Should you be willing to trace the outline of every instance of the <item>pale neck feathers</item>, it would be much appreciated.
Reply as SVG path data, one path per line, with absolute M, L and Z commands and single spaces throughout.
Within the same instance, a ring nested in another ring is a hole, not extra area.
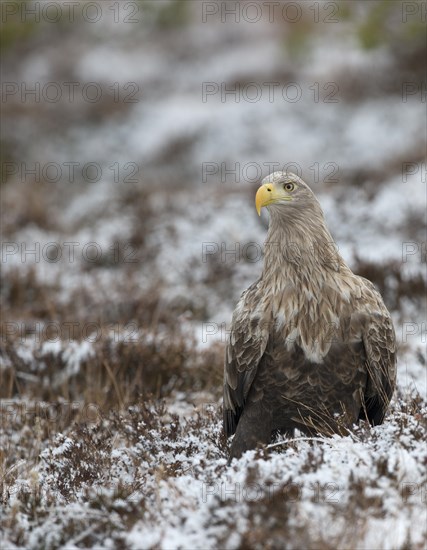
M 283 333 L 288 349 L 296 343 L 301 346 L 308 358 L 315 362 L 320 362 L 329 350 L 332 336 L 336 337 L 344 328 L 340 324 L 341 317 L 349 308 L 351 297 L 360 296 L 360 289 L 355 276 L 340 255 L 337 247 L 325 224 L 320 205 L 314 203 L 312 211 L 302 213 L 297 209 L 289 209 L 285 218 L 279 210 L 270 207 L 271 221 L 265 246 L 264 265 L 261 281 L 269 296 L 270 312 L 275 320 L 275 327 Z M 346 335 L 353 338 L 357 335 Z

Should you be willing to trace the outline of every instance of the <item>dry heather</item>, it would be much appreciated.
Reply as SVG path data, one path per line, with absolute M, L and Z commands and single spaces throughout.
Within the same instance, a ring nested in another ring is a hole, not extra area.
M 10 543 L 20 547 L 57 548 L 61 546 L 99 547 L 111 544 L 120 548 L 134 548 L 130 533 L 140 533 L 143 547 L 169 547 L 173 539 L 173 530 L 179 528 L 188 541 L 195 535 L 193 520 L 204 525 L 207 547 L 235 546 L 241 548 L 301 548 L 356 547 L 364 533 L 369 533 L 372 522 L 384 520 L 388 515 L 413 514 L 422 498 L 422 485 L 425 481 L 425 440 L 427 429 L 425 404 L 419 399 L 396 402 L 385 430 L 362 427 L 346 438 L 288 442 L 268 450 L 260 450 L 228 468 L 226 464 L 227 444 L 221 430 L 219 409 L 213 404 L 202 407 L 185 419 L 169 411 L 163 401 L 146 401 L 121 412 L 102 413 L 98 410 L 65 411 L 65 406 L 47 409 L 8 405 L 6 437 L 11 438 L 2 472 L 3 527 Z M 413 527 L 413 536 L 394 548 L 422 548 L 418 529 Z M 421 461 L 416 469 L 408 462 L 411 455 Z M 341 475 L 332 474 L 340 461 Z M 410 469 L 417 477 L 411 482 L 408 477 Z

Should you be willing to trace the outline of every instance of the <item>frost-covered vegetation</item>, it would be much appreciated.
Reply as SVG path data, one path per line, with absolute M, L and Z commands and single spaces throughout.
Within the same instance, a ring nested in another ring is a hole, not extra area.
M 10 2 L 2 20 L 2 80 L 9 84 L 2 97 L 2 244 L 0 412 L 1 547 L 33 549 L 80 548 L 307 548 L 424 549 L 426 537 L 427 405 L 425 266 L 425 103 L 420 88 L 425 79 L 426 44 L 421 2 L 303 2 L 299 19 L 292 10 L 293 3 L 282 2 L 271 23 L 267 12 L 254 24 L 244 2 L 234 4 L 241 18 L 237 24 L 229 14 L 223 24 L 220 2 L 146 1 L 125 3 L 102 2 L 101 19 L 90 24 L 80 2 L 73 21 L 65 16 L 56 23 L 20 16 L 33 2 Z M 375 282 L 393 316 L 399 345 L 398 387 L 384 425 L 372 428 L 362 423 L 347 437 L 307 438 L 300 436 L 252 451 L 227 467 L 228 445 L 221 427 L 222 372 L 224 345 L 234 306 L 241 292 L 260 274 L 267 219 L 258 220 L 253 203 L 257 183 L 274 166 L 299 170 L 317 194 L 340 250 L 355 272 Z M 51 102 L 54 91 L 50 83 L 58 83 L 62 98 Z M 24 90 L 40 85 L 40 101 Z M 84 88 L 91 81 L 102 93 L 93 101 L 94 88 Z M 74 83 L 75 96 L 69 99 L 67 83 Z M 255 89 L 262 91 L 258 101 L 250 100 Z

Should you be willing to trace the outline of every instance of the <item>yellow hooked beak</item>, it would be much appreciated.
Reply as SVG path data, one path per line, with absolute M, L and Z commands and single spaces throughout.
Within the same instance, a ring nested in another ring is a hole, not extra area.
M 272 184 L 263 184 L 258 190 L 256 194 L 255 201 L 256 209 L 259 216 L 260 216 L 261 210 L 262 207 L 266 206 L 272 202 L 273 188 Z
M 292 199 L 288 196 L 283 194 L 278 194 L 274 187 L 272 183 L 266 183 L 259 188 L 256 194 L 255 201 L 256 209 L 259 216 L 261 212 L 261 208 L 269 205 L 276 202 L 287 200 L 288 201 Z

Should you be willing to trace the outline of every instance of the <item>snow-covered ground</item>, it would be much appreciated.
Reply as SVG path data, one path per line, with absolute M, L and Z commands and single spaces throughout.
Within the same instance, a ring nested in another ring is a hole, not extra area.
M 380 2 L 312 3 L 303 3 L 302 17 L 291 24 L 278 15 L 271 24 L 265 16 L 255 24 L 244 19 L 244 2 L 235 3 L 242 19 L 221 23 L 221 11 L 204 21 L 202 9 L 224 9 L 221 2 L 147 1 L 126 3 L 103 2 L 102 18 L 92 25 L 82 17 L 58 25 L 42 19 L 5 50 L 1 79 L 18 84 L 1 105 L 4 122 L 1 138 L 8 164 L 2 177 L 1 412 L 2 548 L 362 548 L 425 549 L 426 535 L 426 425 L 427 409 L 425 258 L 426 167 L 425 163 L 426 105 L 419 90 L 425 67 L 425 40 L 420 47 L 416 13 L 410 28 L 402 23 L 400 5 L 393 9 Z M 262 177 L 282 166 L 300 173 L 317 194 L 341 254 L 356 271 L 373 280 L 380 288 L 393 317 L 399 343 L 398 388 L 385 424 L 372 429 L 361 425 L 350 436 L 308 440 L 302 436 L 262 451 L 250 452 L 227 468 L 227 444 L 221 430 L 222 355 L 232 311 L 241 292 L 260 275 L 267 219 L 256 215 L 253 193 Z M 64 96 L 57 102 L 21 96 L 22 85 L 29 86 L 57 82 Z M 118 4 L 126 11 L 137 5 L 139 24 L 113 23 Z M 90 81 L 100 87 L 103 96 L 92 103 L 81 92 Z M 322 20 L 338 5 L 337 23 L 315 23 L 317 8 Z M 369 22 L 376 22 L 377 47 L 367 48 Z M 75 82 L 76 96 L 70 102 L 65 82 Z M 70 162 L 77 168 L 70 179 Z

